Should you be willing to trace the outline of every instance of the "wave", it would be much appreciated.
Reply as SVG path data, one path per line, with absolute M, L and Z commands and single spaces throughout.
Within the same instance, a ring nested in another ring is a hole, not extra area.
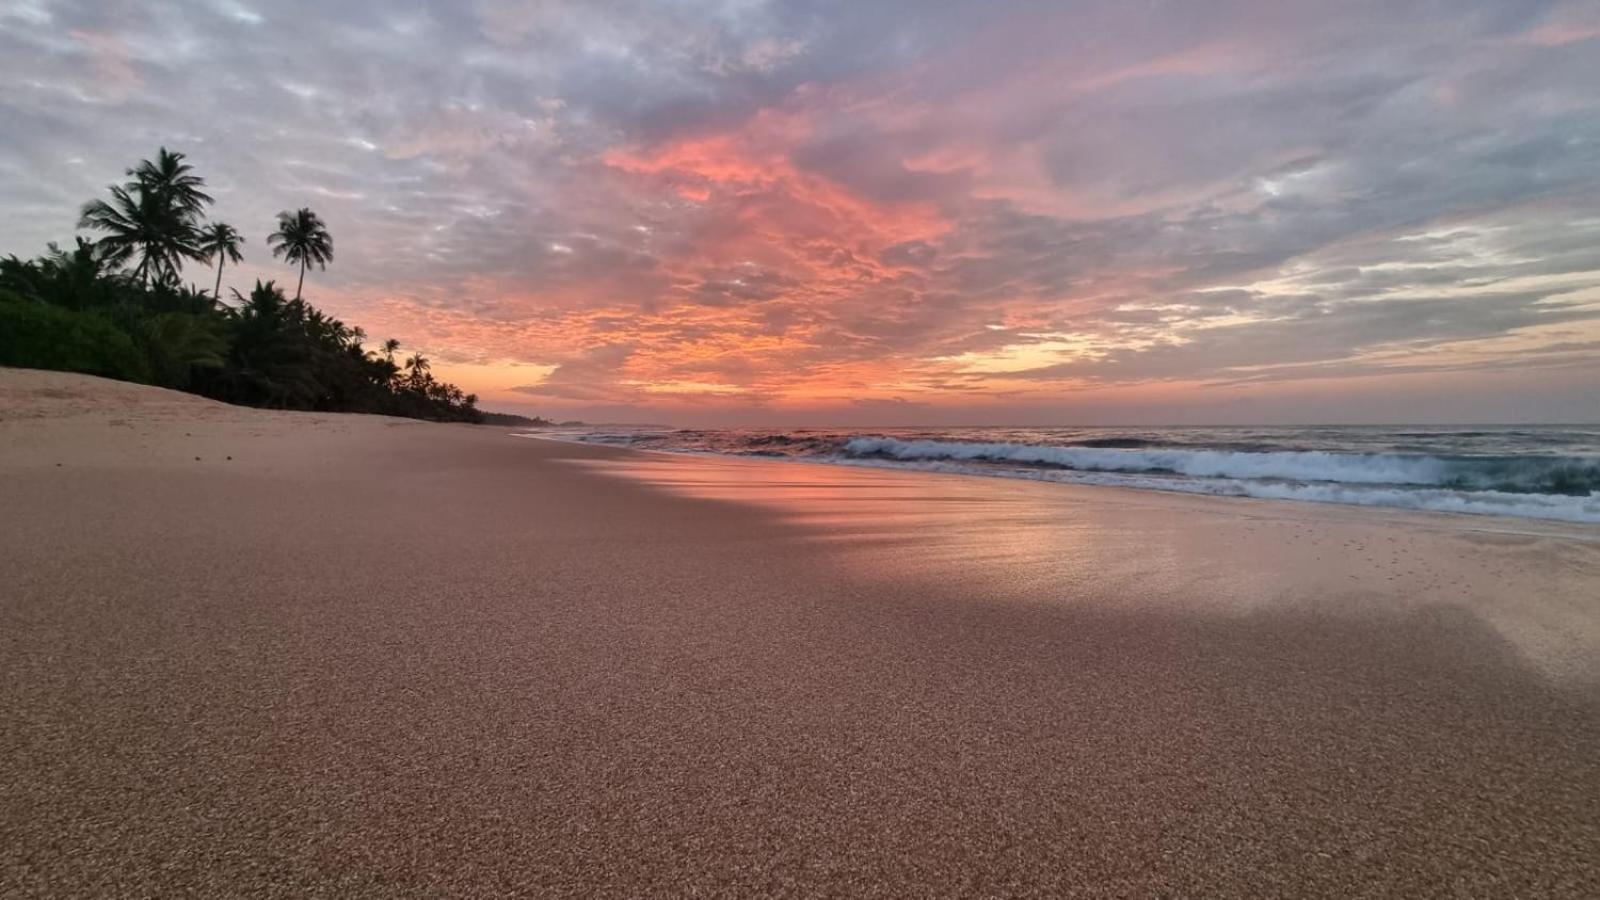
M 902 429 L 898 436 L 834 430 L 605 430 L 570 436 L 574 440 L 653 450 L 922 470 L 1165 491 L 1600 523 L 1600 450 L 1595 430 L 1555 430 L 1489 430 L 1277 429 L 1161 429 L 1118 433 L 1080 429 L 978 428 L 939 431 Z
M 837 459 L 845 464 L 984 476 L 996 476 L 1062 483 L 1223 496 L 1379 507 L 1462 514 L 1508 516 L 1580 523 L 1600 523 L 1600 497 L 1420 488 L 1211 479 L 1192 479 L 1179 476 L 1131 475 L 1109 472 L 1084 472 L 1042 469 L 1006 470 L 945 461 L 897 463 L 879 459 Z
M 1257 452 L 1218 450 L 1146 449 L 912 440 L 862 436 L 846 440 L 841 449 L 847 457 L 929 461 L 940 460 L 1051 467 L 1079 471 L 1167 474 L 1196 478 L 1452 488 L 1469 490 L 1584 496 L 1600 488 L 1600 459 L 1577 457 L 1473 457 L 1315 451 Z

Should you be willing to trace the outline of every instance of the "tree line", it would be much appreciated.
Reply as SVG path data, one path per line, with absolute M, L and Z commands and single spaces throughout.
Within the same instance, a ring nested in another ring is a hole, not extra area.
M 267 244 L 272 254 L 300 270 L 293 300 L 272 281 L 257 281 L 247 295 L 232 289 L 229 303 L 221 295 L 224 264 L 241 262 L 244 237 L 230 223 L 207 221 L 206 210 L 214 201 L 182 154 L 162 148 L 155 157 L 125 171 L 127 181 L 110 187 L 110 197 L 85 203 L 78 225 L 96 237 L 77 237 L 71 250 L 51 243 L 43 256 L 25 260 L 13 255 L 0 259 L 0 365 L 80 372 L 188 391 L 233 403 L 274 408 L 374 413 L 447 421 L 482 422 L 476 396 L 435 378 L 422 353 L 398 362 L 399 341 L 386 340 L 377 351 L 366 348 L 366 333 L 320 311 L 302 298 L 306 270 L 323 270 L 334 259 L 333 240 L 324 222 L 310 208 L 281 212 Z M 181 284 L 183 266 L 190 261 L 217 267 L 213 291 Z

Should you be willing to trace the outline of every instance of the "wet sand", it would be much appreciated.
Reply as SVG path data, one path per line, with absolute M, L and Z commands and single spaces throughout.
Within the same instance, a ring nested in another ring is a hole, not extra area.
M 431 896 L 566 895 L 1597 896 L 1600 880 L 1600 531 L 1581 527 L 813 466 L 671 457 L 516 438 L 499 429 L 234 409 L 185 396 L 72 376 L 0 371 L 0 896 Z

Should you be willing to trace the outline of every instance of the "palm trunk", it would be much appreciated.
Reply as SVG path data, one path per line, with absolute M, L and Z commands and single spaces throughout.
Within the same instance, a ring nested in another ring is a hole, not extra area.
M 297 287 L 296 301 L 300 300 L 306 266 L 306 261 L 302 259 L 301 270 Z
M 218 270 L 216 282 L 216 286 L 214 289 L 214 300 L 220 304 L 220 284 L 224 262 L 219 256 L 218 263 Z

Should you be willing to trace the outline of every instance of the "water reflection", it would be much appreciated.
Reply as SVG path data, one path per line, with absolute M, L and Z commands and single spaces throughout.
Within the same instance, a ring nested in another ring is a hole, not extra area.
M 862 576 L 959 588 L 966 596 L 1034 604 L 1087 604 L 1123 608 L 1177 605 L 1231 614 L 1288 606 L 1318 615 L 1413 614 L 1444 607 L 1466 610 L 1489 624 L 1546 672 L 1591 672 L 1600 656 L 1600 529 L 1302 504 L 1231 500 L 860 468 L 661 454 L 572 460 L 575 465 L 693 498 L 759 505 L 799 528 L 805 542 L 826 546 L 833 559 Z

